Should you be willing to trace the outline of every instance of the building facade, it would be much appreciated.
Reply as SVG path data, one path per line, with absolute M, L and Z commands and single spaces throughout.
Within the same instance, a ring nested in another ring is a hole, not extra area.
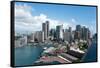
M 60 39 L 63 40 L 63 25 L 58 25 L 60 26 L 56 26 L 56 37 L 59 41 Z

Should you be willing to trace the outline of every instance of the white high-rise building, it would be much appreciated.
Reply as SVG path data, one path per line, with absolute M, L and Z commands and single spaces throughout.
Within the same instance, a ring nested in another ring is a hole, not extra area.
M 35 34 L 34 39 L 35 37 L 35 41 L 42 42 L 44 42 L 44 32 L 42 31 L 37 31 Z
M 43 31 L 39 31 L 38 38 L 39 43 L 40 42 L 44 42 L 44 32 Z

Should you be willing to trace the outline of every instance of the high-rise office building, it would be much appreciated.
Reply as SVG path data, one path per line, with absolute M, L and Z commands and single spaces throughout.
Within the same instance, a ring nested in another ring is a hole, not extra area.
M 49 36 L 49 21 L 46 21 L 46 22 L 42 24 L 42 30 L 44 33 L 44 39 L 47 40 Z
M 46 21 L 47 27 L 47 37 L 49 37 L 49 21 Z
M 42 25 L 42 30 L 44 33 L 44 39 L 47 40 L 47 25 L 48 24 L 44 23 Z
M 42 31 L 36 31 L 34 36 L 35 40 L 35 42 L 44 42 L 44 32 Z
M 42 31 L 37 32 L 39 33 L 38 36 L 38 41 L 40 42 L 44 42 L 44 32 Z
M 90 39 L 90 32 L 89 28 L 87 28 L 84 26 L 83 25 L 82 32 L 82 38 L 83 40 L 87 40 Z
M 80 32 L 75 30 L 74 35 L 74 39 L 80 40 L 81 36 Z
M 63 37 L 64 35 L 64 40 L 70 43 L 71 43 L 73 39 L 72 34 L 72 28 L 70 26 L 69 29 L 65 29 L 64 33 Z
M 51 29 L 50 31 L 50 35 L 52 38 L 52 39 L 56 38 L 56 33 L 55 29 Z
M 59 41 L 60 39 L 63 40 L 63 25 L 58 25 L 60 26 L 56 26 L 56 37 Z
M 34 34 L 34 41 L 37 42 L 38 42 L 39 35 L 37 34 L 39 34 L 37 30 Z
M 72 32 L 72 28 L 70 26 L 68 31 L 71 32 Z
M 87 28 L 86 35 L 86 40 L 90 39 L 91 33 L 89 29 L 90 28 Z
M 63 37 L 64 35 L 64 40 L 68 42 L 70 42 L 70 33 L 68 29 L 65 29 L 64 33 Z
M 76 31 L 81 31 L 81 25 L 76 25 Z
M 76 39 L 80 40 L 82 37 L 82 30 L 81 25 L 76 25 L 76 31 L 75 29 L 74 39 Z
M 68 42 L 72 42 L 73 38 L 72 37 L 72 28 L 70 26 L 68 32 L 69 30 L 69 39 L 70 41 Z

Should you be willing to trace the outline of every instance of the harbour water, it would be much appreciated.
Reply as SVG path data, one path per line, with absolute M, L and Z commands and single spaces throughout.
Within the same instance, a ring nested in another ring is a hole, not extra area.
M 96 62 L 97 60 L 97 43 L 92 43 L 91 47 L 89 48 L 86 54 L 83 59 L 83 62 Z
M 23 47 L 15 48 L 15 66 L 22 66 L 33 65 L 35 61 L 37 61 L 40 57 L 43 51 L 43 47 L 45 46 L 25 46 Z M 88 61 L 92 62 L 96 61 L 97 57 L 96 59 L 97 55 L 97 51 L 96 53 L 97 48 L 97 44 L 95 44 L 93 43 L 86 54 L 85 59 L 84 57 L 83 62 L 90 62 Z M 45 47 L 49 47 L 52 45 L 49 45 Z M 54 64 L 56 63 L 51 63 Z M 57 63 L 58 65 L 58 62 Z
M 43 53 L 43 48 L 40 46 L 25 46 L 23 47 L 15 48 L 15 66 L 20 66 L 33 65 L 34 62 L 40 58 L 42 51 Z

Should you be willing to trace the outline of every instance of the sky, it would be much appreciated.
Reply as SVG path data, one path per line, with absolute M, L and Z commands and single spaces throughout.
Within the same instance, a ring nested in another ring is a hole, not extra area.
M 42 4 L 38 3 L 34 3 L 20 2 L 16 2 L 15 5 L 15 32 L 29 32 L 40 31 L 42 28 L 42 23 L 43 23 L 48 20 L 50 23 L 50 29 L 52 28 L 56 28 L 57 25 L 63 25 L 64 30 L 65 29 L 69 27 L 72 27 L 73 30 L 75 30 L 77 24 L 78 25 L 85 26 L 90 29 L 91 33 L 96 33 L 96 7 L 85 6 L 65 5 L 46 4 L 40 3 Z

